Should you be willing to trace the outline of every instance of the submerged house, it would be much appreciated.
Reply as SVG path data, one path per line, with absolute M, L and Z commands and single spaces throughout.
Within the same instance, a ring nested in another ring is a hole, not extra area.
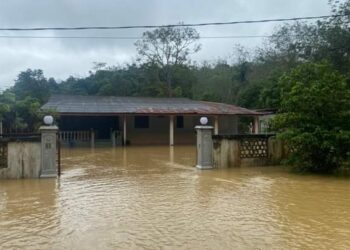
M 254 117 L 254 121 L 256 121 L 256 134 L 258 131 L 258 124 L 259 116 L 264 114 L 263 113 L 228 104 L 190 100 L 186 98 L 167 98 L 133 97 L 95 96 L 61 95 L 53 95 L 41 109 L 56 110 L 60 116 L 59 124 L 61 139 L 75 141 L 87 141 L 91 140 L 102 141 L 111 141 L 115 144 L 167 144 L 171 145 L 178 144 L 191 144 L 195 143 L 195 138 L 194 127 L 199 124 L 199 117 L 206 116 L 209 120 L 209 125 L 214 126 L 214 134 L 237 134 L 239 117 L 244 116 Z

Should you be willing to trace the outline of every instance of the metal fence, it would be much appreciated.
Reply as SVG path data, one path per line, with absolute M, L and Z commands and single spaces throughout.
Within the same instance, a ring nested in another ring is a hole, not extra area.
M 0 139 L 0 169 L 3 168 L 7 168 L 7 157 L 8 145 L 6 141 L 1 141 Z

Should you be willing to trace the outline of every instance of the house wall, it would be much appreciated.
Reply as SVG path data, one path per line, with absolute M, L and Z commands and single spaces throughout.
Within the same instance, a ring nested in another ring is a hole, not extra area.
M 126 137 L 128 142 L 132 145 L 140 145 L 161 144 L 165 145 L 169 144 L 170 130 L 170 115 L 158 115 L 149 116 L 149 128 L 135 128 L 135 116 L 133 115 L 126 116 L 127 122 L 127 130 Z M 176 121 L 176 115 L 174 115 L 174 144 L 195 144 L 196 140 L 194 126 L 201 124 L 199 122 L 201 115 L 196 116 L 192 115 L 184 116 L 184 128 L 177 128 Z M 124 120 L 124 116 L 96 117 L 98 116 L 90 118 L 97 124 L 106 121 L 112 121 L 115 123 L 109 123 L 107 129 L 106 136 L 102 138 L 98 136 L 99 131 L 101 135 L 101 127 L 98 126 L 93 128 L 95 131 L 95 139 L 101 143 L 101 139 L 104 139 L 104 143 L 110 140 L 112 145 L 111 131 L 119 129 L 120 133 L 115 140 L 117 145 L 121 145 L 123 134 Z M 238 121 L 238 117 L 234 116 L 219 116 L 219 134 L 237 134 Z M 84 130 L 88 131 L 87 127 L 69 127 L 69 122 L 72 117 L 66 117 L 66 126 L 63 126 L 63 130 L 71 131 L 72 130 L 82 131 Z M 214 126 L 215 120 L 215 116 L 208 116 L 208 125 Z M 81 121 L 84 120 L 76 116 L 75 120 Z M 82 144 L 78 139 L 74 144 L 78 143 Z M 85 144 L 91 144 L 87 140 Z
M 131 145 L 138 145 L 161 144 L 169 144 L 169 138 L 170 116 L 149 116 L 149 128 L 135 128 L 135 116 L 127 116 L 127 139 Z M 201 116 L 184 116 L 184 128 L 177 128 L 176 123 L 176 116 L 174 116 L 175 125 L 174 138 L 174 144 L 195 144 L 196 140 L 195 132 L 194 127 L 199 124 L 199 120 Z M 219 134 L 233 134 L 237 133 L 238 122 L 238 118 L 234 116 L 219 116 Z M 208 117 L 208 125 L 214 126 L 214 121 L 215 117 Z M 119 127 L 122 131 L 123 127 L 123 121 L 122 116 L 119 120 Z
M 161 144 L 169 144 L 169 138 L 170 116 L 149 116 L 149 128 L 135 128 L 134 116 L 127 116 L 127 139 L 131 145 Z M 184 128 L 176 128 L 176 115 L 174 118 L 175 122 L 174 139 L 175 144 L 195 144 L 195 136 L 194 127 L 198 122 L 199 118 L 191 116 L 184 116 Z M 123 128 L 123 119 L 120 119 L 120 128 Z
M 219 119 L 219 134 L 225 135 L 226 134 L 237 134 L 238 132 L 238 117 L 236 116 L 220 116 Z
M 149 128 L 135 128 L 135 122 L 134 124 L 135 116 L 127 116 L 127 139 L 131 145 L 154 144 L 167 144 L 169 140 L 169 118 L 165 116 L 153 116 L 149 117 Z M 123 128 L 123 126 L 120 127 Z

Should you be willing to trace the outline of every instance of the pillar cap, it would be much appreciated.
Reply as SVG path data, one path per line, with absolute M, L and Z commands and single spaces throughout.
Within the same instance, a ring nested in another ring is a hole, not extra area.
M 212 126 L 202 125 L 198 125 L 194 127 L 196 128 L 194 129 L 199 129 L 206 130 L 204 129 L 210 130 L 215 128 Z
M 58 129 L 58 127 L 54 125 L 52 126 L 40 126 L 39 130 L 41 131 L 45 130 L 48 131 L 46 130 L 53 131 L 59 130 Z

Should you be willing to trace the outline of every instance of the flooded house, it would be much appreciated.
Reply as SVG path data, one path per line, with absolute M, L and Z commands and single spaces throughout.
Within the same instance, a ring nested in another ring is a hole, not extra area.
M 209 118 L 209 125 L 214 126 L 214 134 L 237 134 L 239 118 L 243 116 L 254 117 L 254 133 L 258 132 L 258 125 L 259 117 L 263 113 L 232 105 L 222 103 L 199 101 L 183 98 L 126 97 L 104 96 L 55 95 L 53 95 L 49 100 L 41 109 L 54 110 L 60 115 L 59 122 L 60 134 L 61 140 L 68 142 L 110 142 L 114 145 L 122 144 L 125 145 L 129 144 L 136 145 L 158 144 L 162 145 L 167 144 L 171 145 L 178 144 L 195 144 L 195 135 L 194 128 L 198 123 L 200 117 L 205 116 Z

